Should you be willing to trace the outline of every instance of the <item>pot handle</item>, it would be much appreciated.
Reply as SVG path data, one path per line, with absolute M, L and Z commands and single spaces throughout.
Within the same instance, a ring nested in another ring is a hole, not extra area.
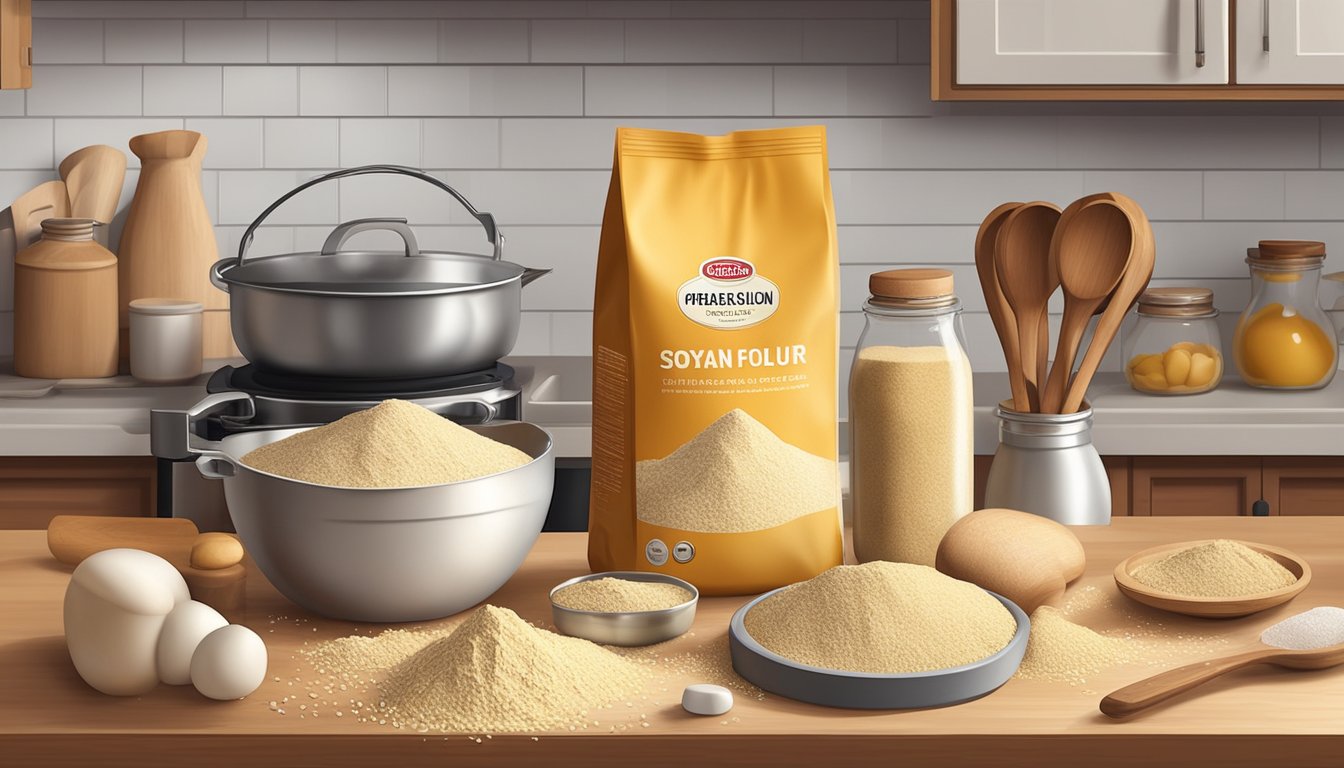
M 208 452 L 198 447 L 193 428 L 196 423 L 213 413 L 229 408 L 237 410 L 241 418 L 250 419 L 255 413 L 255 405 L 250 395 L 237 391 L 210 394 L 188 410 L 152 410 L 150 427 L 151 437 L 151 451 L 155 457 L 177 461 L 190 460 Z
M 393 231 L 401 237 L 405 246 L 405 256 L 419 256 L 418 243 L 405 218 L 366 218 L 342 223 L 333 230 L 326 239 L 321 250 L 321 255 L 332 255 L 340 252 L 341 248 L 348 239 L 358 233 L 373 230 Z
M 195 464 L 201 475 L 208 479 L 221 480 L 233 477 L 237 472 L 237 464 L 226 454 L 216 451 L 203 451 L 196 460 Z
M 244 262 L 246 253 L 252 242 L 256 229 L 281 205 L 299 193 L 313 186 L 328 181 L 357 176 L 378 174 L 401 175 L 419 179 L 448 193 L 460 203 L 485 229 L 487 240 L 493 247 L 492 260 L 502 260 L 503 239 L 492 214 L 478 211 L 466 198 L 446 183 L 422 170 L 396 165 L 368 165 L 339 170 L 308 180 L 286 193 L 266 208 L 246 229 L 240 243 L 236 265 L 241 266 Z

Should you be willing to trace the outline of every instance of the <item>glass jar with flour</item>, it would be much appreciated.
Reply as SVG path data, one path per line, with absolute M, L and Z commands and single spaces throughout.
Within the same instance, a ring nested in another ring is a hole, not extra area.
M 871 274 L 869 284 L 871 296 L 864 304 L 865 328 L 859 340 L 850 377 L 849 408 L 851 503 L 855 554 L 860 562 L 883 560 L 933 565 L 939 541 L 952 523 L 973 509 L 973 413 L 971 368 L 965 350 L 960 303 L 954 294 L 952 273 L 936 269 L 900 269 Z

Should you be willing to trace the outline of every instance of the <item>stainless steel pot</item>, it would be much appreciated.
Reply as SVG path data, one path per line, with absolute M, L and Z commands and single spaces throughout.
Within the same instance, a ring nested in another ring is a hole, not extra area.
M 154 411 L 151 419 L 155 454 L 165 457 L 194 456 L 201 475 L 222 481 L 229 514 L 245 548 L 267 579 L 288 599 L 317 614 L 350 621 L 395 622 L 427 620 L 457 613 L 489 597 L 518 570 L 542 529 L 553 491 L 554 461 L 550 436 L 541 428 L 522 422 L 498 422 L 466 428 L 526 452 L 534 460 L 518 469 L 462 482 L 413 488 L 376 489 L 328 487 L 280 477 L 249 468 L 240 459 L 253 449 L 306 430 L 293 429 L 241 432 L 214 443 L 192 436 L 190 423 L 217 409 L 249 406 L 245 393 L 212 395 L 191 411 Z
M 330 173 L 302 184 L 270 205 L 245 231 L 237 257 L 219 260 L 209 271 L 212 284 L 230 294 L 232 333 L 241 353 L 256 366 L 275 373 L 315 377 L 400 379 L 440 377 L 488 368 L 512 350 L 520 327 L 522 286 L 549 272 L 502 261 L 503 239 L 491 214 L 479 212 L 452 187 L 421 171 L 397 166 L 364 166 Z M 420 179 L 449 193 L 480 222 L 493 249 L 491 256 L 421 250 L 405 219 L 364 219 L 343 223 L 330 233 L 320 251 L 248 258 L 247 253 L 256 230 L 276 208 L 298 193 L 321 182 L 368 174 L 397 174 Z M 349 237 L 374 228 L 398 233 L 405 245 L 402 251 L 342 251 Z

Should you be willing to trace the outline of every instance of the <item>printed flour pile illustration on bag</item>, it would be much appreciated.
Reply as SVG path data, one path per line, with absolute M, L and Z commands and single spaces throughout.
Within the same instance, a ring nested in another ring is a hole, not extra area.
M 690 581 L 706 594 L 752 593 L 807 579 L 841 562 L 842 546 L 837 468 L 838 256 L 823 127 L 801 127 L 710 136 L 620 128 L 600 244 L 595 298 L 593 467 L 588 558 L 594 570 L 641 570 L 668 573 Z

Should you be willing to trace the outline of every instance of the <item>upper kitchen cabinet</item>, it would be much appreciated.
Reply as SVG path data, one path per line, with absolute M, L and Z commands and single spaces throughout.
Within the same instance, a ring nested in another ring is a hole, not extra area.
M 1344 0 L 932 0 L 932 97 L 939 100 L 1344 100 Z
M 1228 83 L 1228 21 L 1226 0 L 956 0 L 956 83 L 968 85 L 1207 85 Z
M 32 39 L 31 0 L 0 0 L 0 89 L 26 89 L 32 86 Z
M 1236 19 L 1237 79 L 1239 83 L 1268 85 L 1320 84 L 1333 85 L 1344 83 L 1344 3 L 1339 0 L 1242 0 L 1238 5 Z

